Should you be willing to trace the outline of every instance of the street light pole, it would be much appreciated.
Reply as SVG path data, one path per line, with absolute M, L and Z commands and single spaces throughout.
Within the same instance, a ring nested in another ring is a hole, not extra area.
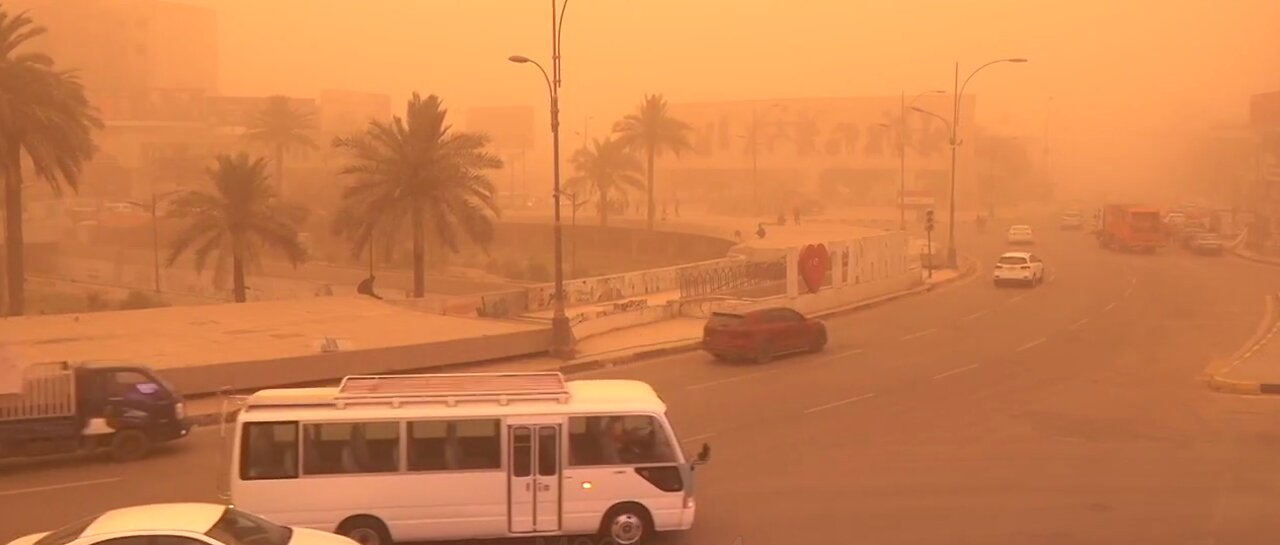
M 125 201 L 129 204 L 148 210 L 151 216 L 151 220 L 153 249 L 153 279 L 154 283 L 153 288 L 155 293 L 161 293 L 160 268 L 160 254 L 158 234 L 158 202 L 162 199 L 182 192 L 182 190 L 177 190 L 158 194 L 152 191 L 149 205 L 135 201 Z
M 905 89 L 901 94 L 899 125 L 900 155 L 900 188 L 899 199 L 900 221 L 900 230 L 906 231 L 905 212 L 905 204 L 906 170 L 905 159 L 907 150 L 908 128 L 906 115 L 908 106 L 914 107 L 915 102 L 927 94 L 941 94 L 945 91 L 937 90 L 925 91 L 919 94 L 908 104 L 905 100 Z M 892 128 L 886 124 L 879 124 L 887 128 Z
M 553 140 L 553 195 L 554 277 L 554 300 L 552 324 L 552 341 L 551 352 L 553 356 L 566 359 L 572 357 L 574 340 L 565 309 L 563 257 L 563 233 L 561 217 L 560 165 L 559 88 L 561 83 L 560 56 L 560 39 L 564 13 L 568 0 L 560 7 L 557 15 L 557 0 L 551 0 L 552 38 L 552 71 L 551 75 L 537 62 L 523 56 L 510 56 L 509 61 L 516 63 L 532 63 L 543 73 L 549 91 L 551 107 L 551 129 Z
M 949 267 L 954 268 L 958 266 L 957 252 L 955 238 L 955 228 L 956 224 L 955 211 L 956 179 L 957 149 L 960 143 L 958 138 L 960 105 L 963 92 L 969 81 L 979 72 L 983 69 L 994 64 L 1007 62 L 1014 63 L 1023 63 L 1028 61 L 1024 58 L 1007 58 L 994 60 L 980 66 L 968 75 L 962 86 L 959 79 L 959 65 L 958 60 L 955 65 L 953 88 L 953 107 L 951 129 L 951 139 L 952 143 L 951 156 L 950 191 L 947 260 Z

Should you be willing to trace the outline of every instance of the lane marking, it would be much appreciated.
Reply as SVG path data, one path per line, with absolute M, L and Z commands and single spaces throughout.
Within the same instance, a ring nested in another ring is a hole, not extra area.
M 754 377 L 776 373 L 782 370 L 780 367 L 773 369 L 740 375 L 712 381 L 686 386 L 686 390 L 696 390 L 716 385 L 730 383 Z
M 963 317 L 960 321 L 967 321 L 975 319 L 986 315 L 992 312 L 989 310 L 985 310 L 980 312 Z
M 1107 312 L 1111 310 L 1115 307 L 1117 303 L 1116 302 L 1112 302 L 1103 309 L 1103 312 Z
M 1082 326 L 1088 322 L 1090 318 L 1084 318 L 1077 322 L 1071 326 L 1069 328 L 1073 330 L 1078 328 Z
M 794 367 L 778 367 L 776 368 L 749 373 L 686 386 L 685 390 L 697 390 L 713 386 L 730 383 L 757 377 L 764 376 L 781 372 L 785 370 L 793 370 Z M 820 363 L 843 357 L 864 353 L 864 349 L 854 349 L 833 354 L 817 359 L 805 362 L 807 364 L 813 364 Z
M 1015 351 L 1022 351 L 1031 348 L 1040 344 L 1047 341 L 1047 338 L 1043 337 L 1038 339 L 1024 345 L 1016 349 Z
M 702 440 L 708 439 L 717 435 L 716 433 L 712 432 L 713 433 L 708 433 L 697 435 L 683 439 L 680 443 L 685 443 L 694 442 Z
M 1048 283 L 1052 283 L 1056 278 L 1056 273 L 1051 275 L 1047 278 L 1046 282 Z
M 805 410 L 804 413 L 811 413 L 858 401 L 872 397 L 876 395 L 875 393 L 868 393 L 860 396 L 823 405 Z
M 8 496 L 43 491 L 85 486 L 119 481 L 123 479 L 117 476 L 113 478 L 108 478 L 51 485 L 45 486 L 11 490 L 4 491 L 0 491 L 0 496 Z
M 914 338 L 930 334 L 937 331 L 937 328 L 932 328 L 919 332 L 907 335 L 898 339 L 901 341 L 905 341 Z
M 1013 303 L 1018 301 L 1030 295 L 1032 293 L 1028 292 L 1014 297 L 1009 300 L 1008 303 Z
M 1134 285 L 1132 284 L 1125 290 L 1124 295 L 1124 297 L 1128 297 L 1134 289 Z
M 980 364 L 975 364 L 960 368 L 937 375 L 933 376 L 932 379 L 934 380 L 938 379 L 954 374 L 978 367 Z

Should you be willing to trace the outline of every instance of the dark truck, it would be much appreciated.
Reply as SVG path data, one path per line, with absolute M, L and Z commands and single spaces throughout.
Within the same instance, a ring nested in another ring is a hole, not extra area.
M 95 452 L 106 449 L 116 461 L 131 461 L 146 457 L 153 444 L 184 438 L 190 430 L 182 397 L 151 370 L 143 366 L 116 364 L 56 362 L 36 364 L 12 370 L 0 377 L 0 458 L 38 456 L 79 452 Z

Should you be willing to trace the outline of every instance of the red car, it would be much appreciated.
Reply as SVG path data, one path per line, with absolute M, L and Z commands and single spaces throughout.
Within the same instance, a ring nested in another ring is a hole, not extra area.
M 790 308 L 776 307 L 741 313 L 718 312 L 712 314 L 704 328 L 703 349 L 720 360 L 737 359 L 749 359 L 759 362 L 766 362 L 779 355 L 797 352 L 816 352 L 822 350 L 827 342 L 827 331 L 822 321 L 809 318 Z

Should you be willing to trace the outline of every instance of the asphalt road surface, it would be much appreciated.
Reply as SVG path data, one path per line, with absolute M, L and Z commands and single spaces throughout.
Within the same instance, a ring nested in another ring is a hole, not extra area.
M 649 381 L 665 399 L 688 452 L 704 441 L 713 444 L 713 462 L 699 470 L 699 517 L 694 531 L 663 537 L 665 543 L 728 545 L 819 543 L 930 544 L 1259 543 L 1280 529 L 1280 398 L 1231 396 L 1212 392 L 1197 379 L 1210 360 L 1234 353 L 1251 336 L 1264 311 L 1263 294 L 1280 291 L 1280 270 L 1231 258 L 1197 257 L 1173 249 L 1157 255 L 1126 255 L 1100 250 L 1084 232 L 1060 232 L 1050 222 L 1039 227 L 1036 251 L 1048 262 L 1048 282 L 1035 289 L 995 289 L 989 279 L 990 266 L 1006 246 L 998 224 L 983 235 L 966 233 L 961 252 L 981 260 L 977 275 L 941 289 L 828 321 L 832 342 L 824 353 L 779 359 L 765 365 L 719 363 L 698 352 L 588 374 Z M 0 541 L 54 527 L 111 507 L 150 502 L 217 499 L 224 465 L 217 428 L 199 430 L 188 440 L 146 461 L 123 466 L 75 459 L 0 466 Z

